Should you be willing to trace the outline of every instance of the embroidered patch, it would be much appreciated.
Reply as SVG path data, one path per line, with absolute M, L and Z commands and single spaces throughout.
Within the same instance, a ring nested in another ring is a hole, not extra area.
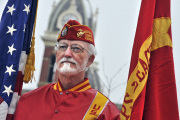
M 84 35 L 84 31 L 81 29 L 77 30 L 80 32 L 77 33 L 77 37 L 80 38 Z
M 68 27 L 66 27 L 68 26 L 64 27 L 61 33 L 61 37 L 65 37 L 67 35 L 68 31 Z
M 89 42 L 93 42 L 93 37 L 92 33 L 86 30 L 85 33 L 85 39 L 91 41 Z

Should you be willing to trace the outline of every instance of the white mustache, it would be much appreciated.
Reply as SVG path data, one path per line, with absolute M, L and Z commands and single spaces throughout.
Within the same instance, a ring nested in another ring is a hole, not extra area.
M 59 63 L 66 62 L 70 62 L 76 64 L 78 63 L 72 58 L 63 57 L 59 62 Z

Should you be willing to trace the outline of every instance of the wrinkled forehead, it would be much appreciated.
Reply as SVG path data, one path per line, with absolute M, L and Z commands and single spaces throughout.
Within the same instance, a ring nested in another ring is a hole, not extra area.
M 80 40 L 70 40 L 62 39 L 64 40 L 60 40 L 59 43 L 65 43 L 69 45 L 77 44 L 80 45 L 85 48 L 88 48 L 88 43 Z

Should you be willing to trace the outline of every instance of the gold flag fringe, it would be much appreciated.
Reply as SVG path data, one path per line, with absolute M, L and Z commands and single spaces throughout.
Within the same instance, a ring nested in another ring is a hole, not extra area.
M 31 44 L 30 52 L 28 56 L 28 60 L 27 58 L 25 69 L 23 81 L 26 83 L 28 83 L 30 80 L 32 82 L 33 77 L 34 79 L 35 64 L 35 51 L 34 53 L 35 45 L 35 32 L 36 26 L 37 12 L 38 4 L 38 0 L 37 1 L 36 13 L 35 17 L 34 26 L 32 39 Z

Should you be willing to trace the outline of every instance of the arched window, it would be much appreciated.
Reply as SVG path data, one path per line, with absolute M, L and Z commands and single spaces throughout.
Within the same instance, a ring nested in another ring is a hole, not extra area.
M 48 78 L 48 82 L 50 83 L 54 82 L 53 81 L 54 67 L 55 59 L 56 59 L 54 54 L 51 55 L 51 56 L 49 68 L 49 72 L 47 73 L 49 73 Z

